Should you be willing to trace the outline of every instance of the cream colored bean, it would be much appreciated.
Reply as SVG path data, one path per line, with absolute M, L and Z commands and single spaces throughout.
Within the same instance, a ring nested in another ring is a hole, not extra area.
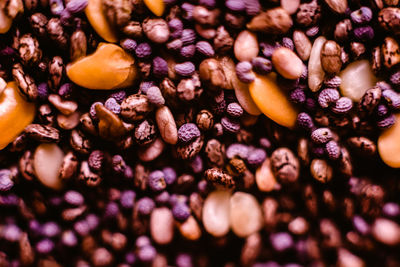
M 44 185 L 52 189 L 58 190 L 62 188 L 62 182 L 59 176 L 59 172 L 64 158 L 64 154 L 60 147 L 56 144 L 52 143 L 44 143 L 38 146 L 34 154 L 34 161 L 33 163 L 36 175 L 39 181 Z
M 293 33 L 293 43 L 294 41 L 296 51 L 299 56 L 303 61 L 307 61 L 309 59 L 312 47 L 312 46 L 311 42 L 307 36 L 304 32 L 299 30 L 295 30 Z
M 255 177 L 257 186 L 259 190 L 265 192 L 269 192 L 273 190 L 277 186 L 277 182 L 275 178 L 271 169 L 270 160 L 267 158 L 263 163 L 256 171 Z
M 257 37 L 258 36 L 253 33 L 249 31 L 245 30 L 241 32 L 240 32 L 235 41 L 234 46 L 234 53 L 236 58 L 240 61 L 250 61 L 259 54 L 259 47 Z
M 272 55 L 272 62 L 276 70 L 284 77 L 288 79 L 298 79 L 301 75 L 303 71 L 304 67 L 302 60 L 291 50 L 285 47 L 275 49 Z
M 155 115 L 158 128 L 159 128 L 160 134 L 163 140 L 167 143 L 172 144 L 176 144 L 178 140 L 177 128 L 173 115 L 170 110 L 167 106 L 162 106 L 156 110 L 156 114 Z
M 314 41 L 311 52 L 308 65 L 308 83 L 310 90 L 314 92 L 318 91 L 321 87 L 325 77 L 325 73 L 322 67 L 321 62 L 321 52 L 324 42 L 325 44 L 326 38 L 322 36 L 320 36 Z

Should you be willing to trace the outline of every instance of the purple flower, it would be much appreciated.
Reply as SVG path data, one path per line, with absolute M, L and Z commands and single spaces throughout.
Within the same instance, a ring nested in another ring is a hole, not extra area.
M 126 167 L 126 164 L 122 156 L 120 155 L 114 155 L 112 159 L 112 165 L 113 169 L 116 173 L 121 174 L 123 173 Z
M 17 195 L 13 194 L 9 193 L 11 194 L 4 195 L 0 195 L 0 205 L 9 206 L 14 206 L 18 205 L 20 199 Z
M 261 6 L 259 2 L 259 0 L 245 0 L 245 7 L 247 15 L 252 16 L 256 15 L 260 12 L 261 8 Z
M 182 18 L 189 21 L 193 20 L 193 11 L 195 7 L 195 6 L 189 3 L 186 2 L 181 5 L 182 13 Z

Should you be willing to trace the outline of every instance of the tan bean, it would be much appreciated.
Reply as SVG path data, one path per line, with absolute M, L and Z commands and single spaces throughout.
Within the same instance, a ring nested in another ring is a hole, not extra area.
M 291 50 L 287 48 L 283 47 L 275 49 L 275 50 L 272 55 L 272 62 L 276 70 L 284 77 L 288 79 L 298 79 L 301 75 L 303 71 L 304 65 L 303 67 L 303 63 L 299 57 Z
M 176 144 L 178 140 L 177 128 L 174 117 L 170 110 L 167 106 L 162 106 L 156 110 L 156 114 L 155 114 L 157 125 L 159 129 L 160 134 L 163 140 L 167 143 L 172 144 Z
M 245 30 L 241 32 L 240 32 L 235 41 L 234 46 L 234 53 L 236 58 L 240 61 L 250 61 L 255 57 L 257 56 L 259 51 L 259 47 L 257 37 L 258 36 L 253 33 L 249 31 Z
M 294 41 L 296 51 L 300 58 L 304 61 L 308 60 L 310 56 L 312 46 L 311 42 L 307 36 L 303 31 L 297 30 L 293 32 L 293 43 Z

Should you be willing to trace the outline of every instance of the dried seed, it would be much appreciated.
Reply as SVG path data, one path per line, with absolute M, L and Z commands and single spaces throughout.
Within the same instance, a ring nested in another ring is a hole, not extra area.
M 311 52 L 308 65 L 308 84 L 311 90 L 311 91 L 315 92 L 319 90 L 325 78 L 325 73 L 322 67 L 321 60 L 321 53 L 323 46 L 324 45 L 326 41 L 325 37 L 321 36 L 314 41 Z

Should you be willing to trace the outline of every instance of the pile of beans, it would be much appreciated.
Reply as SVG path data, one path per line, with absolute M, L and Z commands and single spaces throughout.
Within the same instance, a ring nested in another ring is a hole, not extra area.
M 400 266 L 400 171 L 400 46 L 400 5 L 398 0 L 349 1 L 345 0 L 220 0 L 3 0 L 0 6 L 0 266 L 119 266 L 185 267 L 194 266 L 286 266 Z

